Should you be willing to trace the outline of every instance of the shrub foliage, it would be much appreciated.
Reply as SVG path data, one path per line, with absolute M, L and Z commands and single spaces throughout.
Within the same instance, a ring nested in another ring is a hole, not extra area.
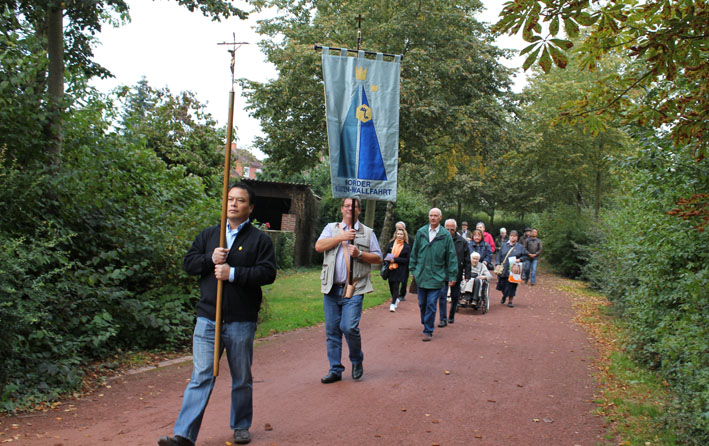
M 586 277 L 612 299 L 628 329 L 629 339 L 628 350 L 650 369 L 656 370 L 672 387 L 676 396 L 675 405 L 668 411 L 667 421 L 684 444 L 709 444 L 709 249 L 709 232 L 699 230 L 696 221 L 682 219 L 668 213 L 682 197 L 709 190 L 709 163 L 705 160 L 696 162 L 689 154 L 674 150 L 669 142 L 646 137 L 637 155 L 622 162 L 622 166 L 633 174 L 624 176 L 622 189 L 611 206 L 603 212 L 599 228 L 594 235 L 595 242 L 586 249 L 587 265 L 584 270 Z

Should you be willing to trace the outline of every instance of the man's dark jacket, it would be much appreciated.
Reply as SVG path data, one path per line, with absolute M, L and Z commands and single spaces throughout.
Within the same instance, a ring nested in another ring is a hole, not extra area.
M 231 247 L 226 260 L 229 265 L 235 268 L 234 282 L 223 281 L 222 320 L 226 322 L 256 322 L 262 301 L 261 286 L 273 283 L 276 277 L 276 264 L 273 243 L 267 235 L 247 222 L 239 232 Z M 201 297 L 197 305 L 197 316 L 204 317 L 214 321 L 216 317 L 216 303 L 217 281 L 214 275 L 214 264 L 212 260 L 212 254 L 215 248 L 219 247 L 220 225 L 205 228 L 196 238 L 184 258 L 184 269 L 188 274 L 201 276 L 199 280 Z
M 459 284 L 462 278 L 463 272 L 465 272 L 465 277 L 470 279 L 471 271 L 471 263 L 469 243 L 461 235 L 456 233 L 453 239 L 455 249 L 458 262 L 458 273 L 456 281 Z

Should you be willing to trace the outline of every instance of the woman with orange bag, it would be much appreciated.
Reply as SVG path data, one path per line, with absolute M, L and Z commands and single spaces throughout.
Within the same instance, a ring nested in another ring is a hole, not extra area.
M 407 231 L 402 228 L 398 228 L 395 232 L 394 236 L 387 245 L 385 259 L 384 257 L 386 271 L 388 271 L 386 279 L 388 281 L 392 300 L 389 308 L 391 312 L 395 312 L 399 302 L 399 290 L 402 282 L 406 280 L 409 274 L 408 267 L 411 249 L 409 243 L 409 239 Z

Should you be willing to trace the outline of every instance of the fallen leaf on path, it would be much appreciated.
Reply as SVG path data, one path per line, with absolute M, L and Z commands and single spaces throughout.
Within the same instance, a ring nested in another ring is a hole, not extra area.
M 496 400 L 494 400 L 488 399 L 487 402 L 494 403 L 496 403 Z
M 224 442 L 226 443 L 226 446 L 232 446 L 232 443 L 228 441 Z
M 447 370 L 445 370 L 444 373 L 446 375 L 450 375 L 451 372 Z
M 430 417 L 431 415 L 427 413 L 425 415 L 426 417 Z
M 273 427 L 268 423 L 266 423 L 264 427 L 265 431 L 272 431 L 273 429 Z
M 521 387 L 519 388 L 525 387 L 523 385 L 519 384 L 517 384 L 517 387 Z
M 480 439 L 484 438 L 481 436 L 483 435 L 475 435 L 475 438 Z
M 402 408 L 401 410 L 402 412 L 406 412 L 408 410 L 406 408 Z
M 439 420 L 432 420 L 432 423 L 435 424 L 439 424 Z
M 538 423 L 538 422 L 542 421 L 540 419 L 536 418 L 534 418 L 533 421 L 534 422 Z
M 543 418 L 543 421 L 546 423 L 553 423 L 554 420 L 549 418 Z
M 374 437 L 377 438 L 381 438 L 381 435 L 379 434 L 375 434 Z

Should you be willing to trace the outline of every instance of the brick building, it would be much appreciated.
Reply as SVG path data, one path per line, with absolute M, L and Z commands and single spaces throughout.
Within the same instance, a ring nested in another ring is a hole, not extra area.
M 232 158 L 234 161 L 232 166 L 231 177 L 239 177 L 245 179 L 256 179 L 258 173 L 262 171 L 263 164 L 252 154 L 248 151 L 244 149 L 238 149 L 236 143 L 233 141 L 231 150 L 232 152 Z

